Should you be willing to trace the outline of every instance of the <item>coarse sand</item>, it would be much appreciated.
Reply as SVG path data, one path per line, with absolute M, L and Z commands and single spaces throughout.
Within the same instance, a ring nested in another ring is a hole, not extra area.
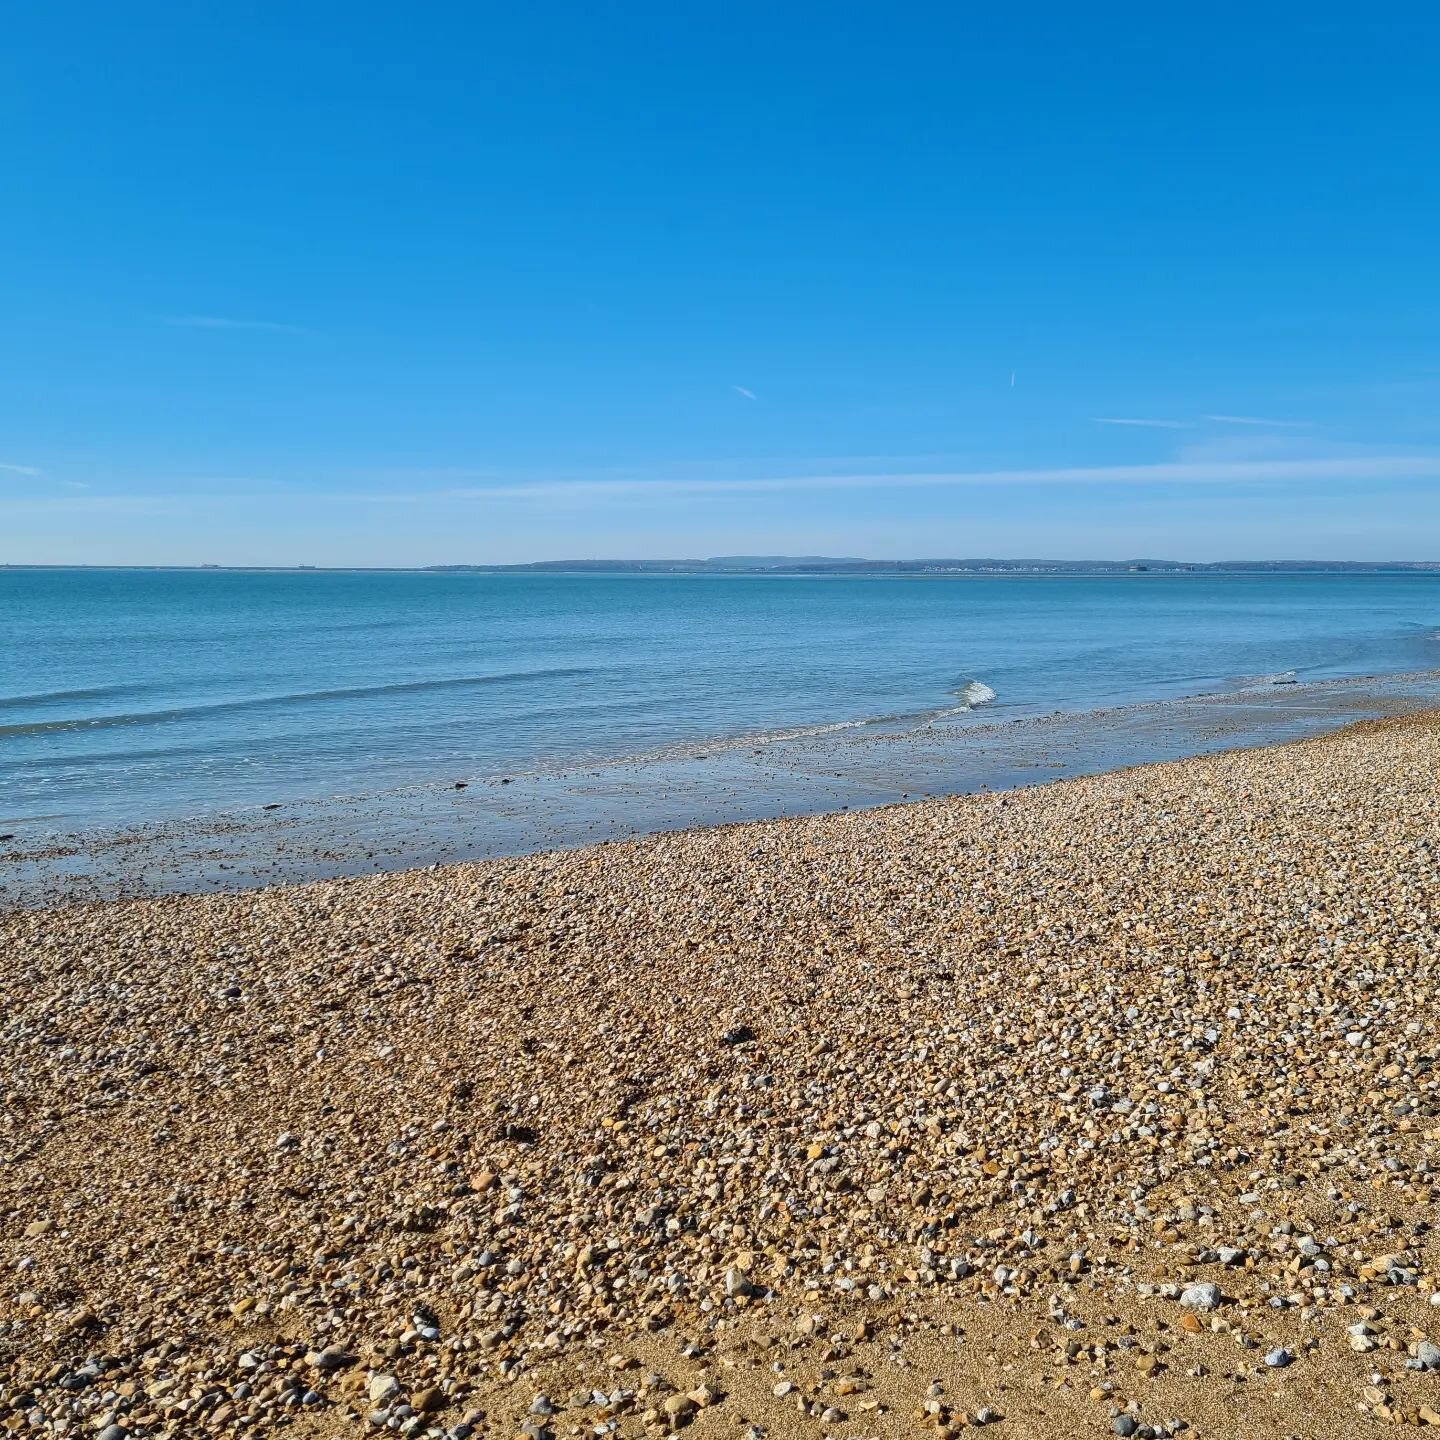
M 243 893 L 16 911 L 0 916 L 0 1427 L 31 1435 L 401 1435 L 942 1437 L 975 1427 L 1002 1436 L 1343 1437 L 1440 1422 L 1440 770 L 1440 714 L 1360 724 L 1323 739 L 1170 763 L 1013 792 L 687 832 L 583 850 Z

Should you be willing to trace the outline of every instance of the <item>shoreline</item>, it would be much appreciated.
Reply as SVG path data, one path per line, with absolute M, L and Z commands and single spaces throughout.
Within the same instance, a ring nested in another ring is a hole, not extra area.
M 759 733 L 677 745 L 651 754 L 499 776 L 442 779 L 378 794 L 287 800 L 208 815 L 111 828 L 31 833 L 17 820 L 0 827 L 13 833 L 0 846 L 0 911 L 74 901 L 246 889 L 535 853 L 732 823 L 867 809 L 921 798 L 1009 789 L 1323 733 L 1353 721 L 1440 706 L 1440 670 L 1266 685 L 1130 703 L 1099 710 L 1005 717 L 1002 707 L 943 713 L 910 727 L 851 721 L 768 735 Z
M 1435 999 L 1440 980 L 1440 712 L 1430 710 L 1266 748 L 1226 751 L 1019 790 L 677 833 L 575 850 L 267 889 L 0 913 L 0 1127 L 9 1164 L 0 1168 L 0 1410 L 141 1439 L 199 1425 L 211 1433 L 473 1435 L 761 1436 L 848 1439 L 984 1429 L 1029 1440 L 1130 1433 L 1333 1438 L 1440 1413 L 1440 1279 L 1440 1080 Z

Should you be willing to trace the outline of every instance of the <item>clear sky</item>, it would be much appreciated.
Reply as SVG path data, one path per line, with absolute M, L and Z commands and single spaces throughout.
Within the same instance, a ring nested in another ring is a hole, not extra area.
M 1440 558 L 1440 101 L 1440 8 L 1431 3 L 1120 4 L 559 3 L 9 0 L 0 23 L 0 561 L 382 564 L 760 552 L 902 555 Z

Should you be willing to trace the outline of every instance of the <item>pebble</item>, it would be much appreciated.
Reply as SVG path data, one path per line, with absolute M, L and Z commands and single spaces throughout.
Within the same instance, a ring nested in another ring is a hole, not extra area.
M 665 1400 L 662 1407 L 665 1414 L 672 1424 L 686 1424 L 694 1415 L 697 1408 L 694 1401 L 683 1395 L 672 1395 Z
M 1179 1296 L 1179 1303 L 1191 1309 L 1206 1311 L 1216 1309 L 1221 1303 L 1221 1293 L 1218 1286 L 1210 1282 L 1200 1282 L 1186 1287 Z

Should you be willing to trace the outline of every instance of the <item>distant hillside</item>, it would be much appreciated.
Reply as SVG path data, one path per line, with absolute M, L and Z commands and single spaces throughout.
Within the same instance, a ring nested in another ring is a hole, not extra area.
M 769 569 L 802 566 L 843 566 L 864 565 L 866 561 L 858 557 L 794 556 L 740 556 L 714 556 L 704 563 L 709 566 L 742 569 Z
M 720 556 L 700 559 L 629 560 L 625 559 L 588 559 L 543 561 L 504 565 L 454 564 L 419 567 L 235 566 L 208 564 L 193 566 L 72 566 L 0 561 L 0 570 L 63 569 L 152 570 L 185 570 L 292 573 L 325 573 L 337 570 L 381 573 L 419 569 L 420 573 L 491 573 L 822 575 L 1143 574 L 1171 574 L 1440 573 L 1440 560 L 1376 562 L 1337 561 L 1242 561 L 1197 563 L 1163 559 L 1105 560 L 1065 560 L 1013 558 L 943 558 L 900 560 L 870 560 L 850 557 Z
M 1194 563 L 1162 559 L 1100 560 L 1067 560 L 987 558 L 890 560 L 872 560 L 844 557 L 723 556 L 704 559 L 544 561 L 510 565 L 450 565 L 425 567 L 440 572 L 693 573 L 808 574 L 1058 574 L 1311 573 L 1440 571 L 1440 561 L 1366 562 L 1342 561 L 1247 561 Z
M 618 560 L 598 559 L 531 562 L 507 565 L 446 565 L 425 567 L 434 571 L 519 571 L 530 570 L 604 573 L 615 572 L 683 572 L 728 571 L 751 572 L 781 571 L 796 572 L 864 567 L 872 563 L 856 557 L 796 556 L 720 556 L 703 559 L 643 560 Z

